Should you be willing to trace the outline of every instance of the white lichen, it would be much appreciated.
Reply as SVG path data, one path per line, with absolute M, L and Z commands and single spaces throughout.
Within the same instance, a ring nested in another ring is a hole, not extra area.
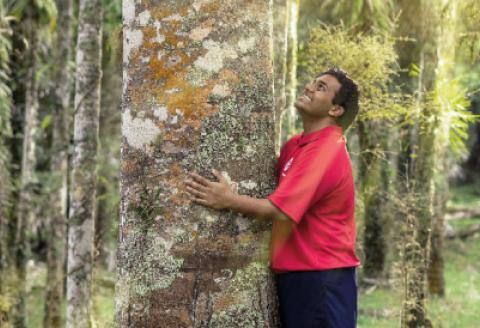
M 245 53 L 249 51 L 254 49 L 256 42 L 256 41 L 255 37 L 251 37 L 249 38 L 245 38 L 240 40 L 237 45 L 238 48 L 241 53 Z
M 142 12 L 138 15 L 137 22 L 138 20 L 139 25 L 144 26 L 148 25 L 149 21 L 150 21 L 151 15 L 149 11 L 147 10 L 146 10 Z
M 164 21 L 179 21 L 183 19 L 184 18 L 180 15 L 178 14 L 174 14 L 169 16 L 168 16 L 162 19 Z
M 141 149 L 146 145 L 148 145 L 155 140 L 160 133 L 160 130 L 156 124 L 152 120 L 147 118 L 143 119 L 139 118 L 133 118 L 131 114 L 129 109 L 126 109 L 122 116 L 122 133 L 125 137 L 129 145 L 136 148 Z
M 158 118 L 158 120 L 163 121 L 167 120 L 168 116 L 168 114 L 167 107 L 163 106 L 162 106 L 155 108 L 153 111 L 154 116 Z
M 194 66 L 196 67 L 212 73 L 217 72 L 224 66 L 224 61 L 227 59 L 236 59 L 238 56 L 236 52 L 230 45 L 226 44 L 222 45 L 212 40 L 207 40 L 203 42 L 203 47 L 208 50 L 204 56 L 200 57 L 195 61 Z
M 135 30 L 127 28 L 124 28 L 123 51 L 123 61 L 126 65 L 129 61 L 129 57 L 132 50 L 136 49 L 142 45 L 143 39 L 143 32 L 140 30 Z
M 129 25 L 135 18 L 135 1 L 133 0 L 124 0 L 122 4 L 122 8 L 123 22 L 125 25 Z
M 165 40 L 165 36 L 161 34 L 160 30 L 161 30 L 162 25 L 160 21 L 156 20 L 155 20 L 153 24 L 156 30 L 156 36 L 150 41 L 158 43 L 160 44 L 164 42 Z
M 251 224 L 251 219 L 242 216 L 238 216 L 235 220 L 236 225 L 240 233 L 247 231 Z
M 247 181 L 242 181 L 239 183 L 241 187 L 246 189 L 251 190 L 255 189 L 257 187 L 257 183 L 251 180 L 245 180 Z

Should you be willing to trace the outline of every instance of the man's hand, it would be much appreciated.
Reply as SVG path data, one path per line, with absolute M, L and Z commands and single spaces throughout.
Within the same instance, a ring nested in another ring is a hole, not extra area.
M 192 180 L 185 181 L 186 189 L 191 196 L 193 201 L 199 204 L 216 209 L 223 209 L 231 206 L 232 200 L 235 195 L 227 180 L 216 170 L 212 170 L 213 175 L 218 179 L 218 182 L 211 181 L 195 173 L 190 174 Z

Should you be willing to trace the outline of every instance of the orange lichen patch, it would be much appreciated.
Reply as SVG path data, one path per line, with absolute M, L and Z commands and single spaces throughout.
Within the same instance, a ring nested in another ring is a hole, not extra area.
M 176 10 L 173 9 L 168 6 L 160 6 L 156 3 L 151 3 L 151 1 L 147 1 L 146 5 L 145 3 L 145 8 L 148 8 L 152 17 L 157 20 L 161 20 L 163 18 L 168 17 L 174 14 L 175 14 Z
M 213 27 L 216 21 L 214 18 L 208 18 L 208 19 L 201 23 L 201 25 L 200 25 L 202 28 Z
M 234 300 L 236 299 L 230 293 L 228 294 L 224 294 L 217 298 L 213 306 L 214 312 L 227 310 L 226 309 L 229 307 L 238 302 L 238 300 Z
M 170 164 L 170 173 L 177 177 L 181 177 L 179 176 L 183 175 L 183 171 L 180 165 L 176 164 L 172 164 L 171 166 Z
M 227 82 L 232 85 L 239 83 L 239 77 L 232 71 L 228 69 L 222 69 L 219 73 L 219 80 L 222 80 Z
M 163 6 L 159 6 L 156 0 L 155 3 L 148 6 L 152 9 L 150 9 L 151 16 L 157 20 L 161 20 L 170 16 L 177 14 L 182 17 L 186 17 L 188 13 L 189 9 L 189 6 L 181 7 L 182 8 L 175 7 L 174 9 L 164 5 Z
M 171 221 L 174 219 L 174 215 L 170 212 L 169 211 L 165 211 L 163 214 L 163 217 L 166 219 L 164 220 Z
M 202 13 L 213 13 L 217 14 L 220 10 L 220 2 L 215 1 L 214 3 L 213 1 L 208 3 L 202 4 L 202 5 L 201 9 Z
M 190 314 L 188 310 L 184 308 L 183 308 L 179 311 L 178 316 L 181 322 L 185 324 L 187 326 L 191 326 L 192 323 L 190 318 Z
M 239 244 L 248 244 L 252 242 L 253 238 L 254 238 L 252 234 L 247 232 L 247 233 L 240 234 L 237 238 Z
M 207 85 L 204 87 L 194 87 L 183 78 L 183 74 L 179 74 L 179 76 L 174 75 L 170 77 L 170 79 L 166 81 L 164 88 L 167 90 L 176 88 L 180 91 L 171 94 L 163 93 L 158 99 L 160 103 L 166 104 L 168 109 L 171 114 L 175 114 L 177 109 L 181 110 L 185 118 L 188 118 L 193 115 L 200 119 L 210 114 L 208 111 L 209 109 L 206 105 L 213 86 Z

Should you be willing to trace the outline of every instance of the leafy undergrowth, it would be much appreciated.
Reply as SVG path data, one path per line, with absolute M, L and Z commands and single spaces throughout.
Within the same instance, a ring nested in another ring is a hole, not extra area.
M 427 304 L 428 310 L 428 316 L 432 321 L 434 328 L 476 328 L 480 326 L 480 235 L 479 233 L 464 240 L 458 239 L 445 241 L 444 259 L 445 263 L 445 294 L 444 298 L 430 297 Z M 392 288 L 380 288 L 373 290 L 363 290 L 359 296 L 359 309 L 358 328 L 381 328 L 400 327 L 400 315 L 402 295 L 401 290 Z M 448 205 L 452 208 L 472 209 L 480 207 L 480 185 L 477 180 L 476 183 L 457 187 L 451 189 L 451 200 Z M 480 223 L 480 216 L 452 220 L 447 223 L 454 229 L 464 229 L 476 224 Z
M 458 240 L 449 241 L 445 245 L 446 249 L 444 254 L 445 264 L 445 283 L 446 289 L 444 298 L 433 297 L 428 299 L 428 314 L 435 328 L 479 328 L 480 316 L 480 238 L 478 234 L 464 241 Z M 358 328 L 387 328 L 400 326 L 400 314 L 402 294 L 400 290 L 380 288 L 368 293 L 364 292 L 359 295 L 359 309 Z

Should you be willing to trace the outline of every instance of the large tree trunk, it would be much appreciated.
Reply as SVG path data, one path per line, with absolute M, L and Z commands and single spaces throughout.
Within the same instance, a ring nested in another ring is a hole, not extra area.
M 35 147 L 36 143 L 36 135 L 38 127 L 38 83 L 35 76 L 38 68 L 37 50 L 38 42 L 38 37 L 33 18 L 32 9 L 28 9 L 29 25 L 29 43 L 28 56 L 30 65 L 26 79 L 25 107 L 24 114 L 22 155 L 22 160 L 20 178 L 20 188 L 18 202 L 18 208 L 15 239 L 15 256 L 19 293 L 18 302 L 14 309 L 15 327 L 26 327 L 26 310 L 25 306 L 26 298 L 26 265 L 30 252 L 30 244 L 28 240 L 33 222 L 33 196 L 34 174 L 36 163 Z
M 281 132 L 282 133 L 281 142 L 284 142 L 295 133 L 295 125 L 297 116 L 294 104 L 296 100 L 297 86 L 297 59 L 298 37 L 297 29 L 300 0 L 290 0 L 288 9 L 289 13 L 287 44 L 286 73 L 286 81 L 285 85 L 286 99 L 286 105 L 284 118 L 281 123 L 283 126 Z
M 282 118 L 286 104 L 286 92 L 285 92 L 287 60 L 287 39 L 289 28 L 289 24 L 290 4 L 293 0 L 275 0 L 273 4 L 273 42 L 274 64 L 274 88 L 275 110 L 275 151 L 277 155 L 279 154 L 282 142 L 281 138 Z
M 94 243 L 94 214 L 96 190 L 96 163 L 100 101 L 102 25 L 102 5 L 100 0 L 81 0 L 79 8 L 79 26 L 76 57 L 76 67 L 74 133 L 74 152 L 72 160 L 72 170 L 70 196 L 70 205 L 68 237 L 67 290 L 67 328 L 77 328 L 90 327 L 91 311 L 92 273 Z
M 54 120 L 53 129 L 51 172 L 53 185 L 50 201 L 50 216 L 47 226 L 49 239 L 47 247 L 47 269 L 44 328 L 59 328 L 64 326 L 62 318 L 62 305 L 64 297 L 64 288 L 67 230 L 67 198 L 68 148 L 70 137 L 68 130 L 70 112 L 70 99 L 72 75 L 69 65 L 71 57 L 72 38 L 71 36 L 72 0 L 57 0 L 58 14 L 56 52 L 57 63 L 56 70 L 55 107 L 53 113 Z
M 146 4 L 138 0 L 124 0 L 124 68 L 122 172 L 121 181 L 121 214 L 116 295 L 116 324 L 120 327 L 277 327 L 276 299 L 268 262 L 269 224 L 255 222 L 229 211 L 214 211 L 191 203 L 183 190 L 182 183 L 193 170 L 207 176 L 212 168 L 224 170 L 229 177 L 238 183 L 240 192 L 254 196 L 265 196 L 273 187 L 272 174 L 274 158 L 273 89 L 273 73 L 271 57 L 271 8 L 268 0 L 221 0 L 206 2 L 177 1 L 159 4 Z

